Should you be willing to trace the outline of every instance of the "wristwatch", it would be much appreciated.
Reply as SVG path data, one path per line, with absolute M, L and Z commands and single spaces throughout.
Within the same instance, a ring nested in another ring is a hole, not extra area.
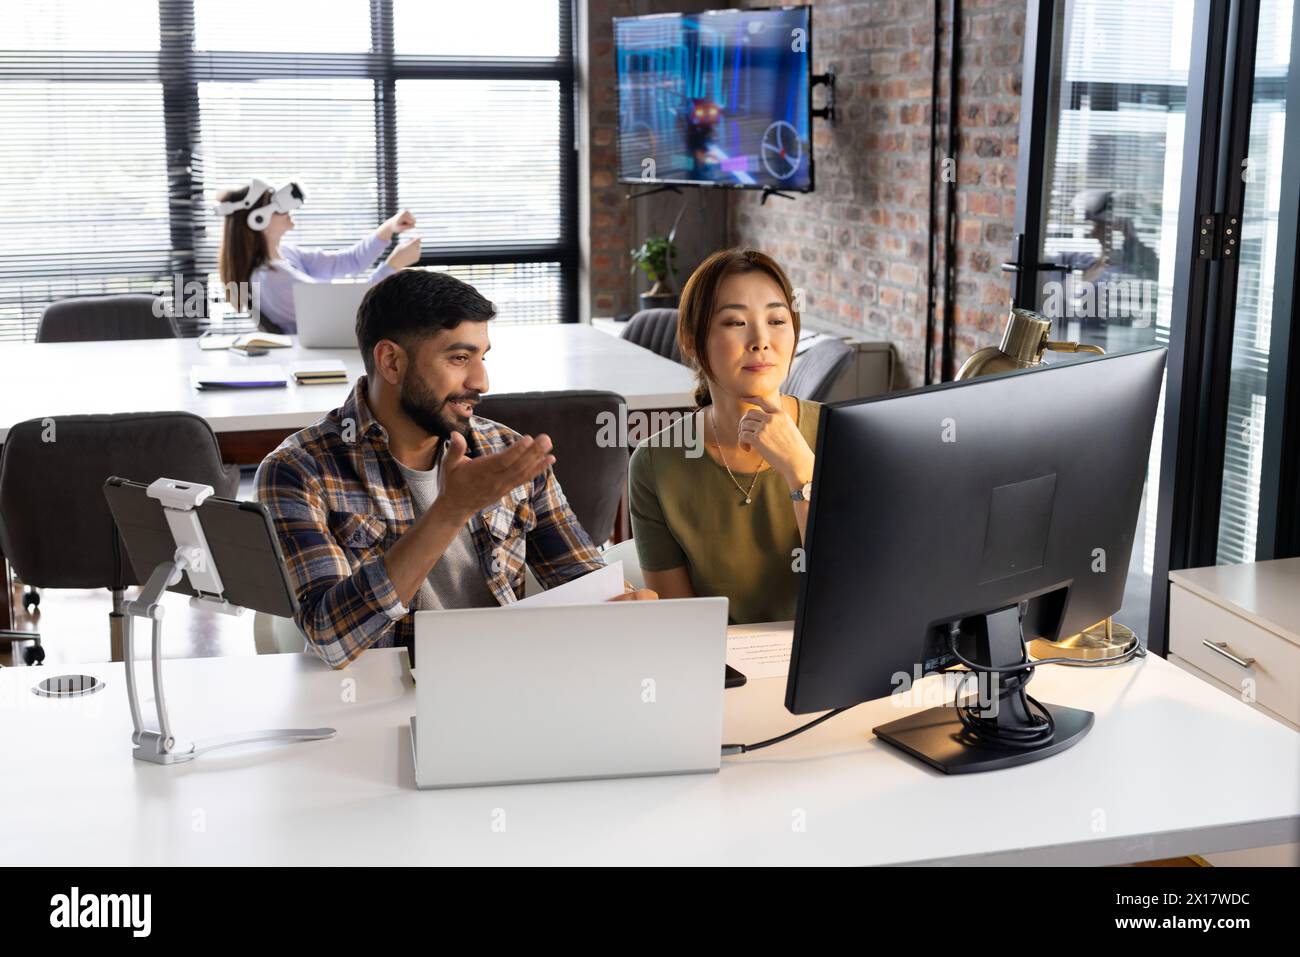
M 791 500 L 796 502 L 801 501 L 806 502 L 810 501 L 812 492 L 812 482 L 810 481 L 803 484 L 800 488 L 795 490 L 790 493 Z

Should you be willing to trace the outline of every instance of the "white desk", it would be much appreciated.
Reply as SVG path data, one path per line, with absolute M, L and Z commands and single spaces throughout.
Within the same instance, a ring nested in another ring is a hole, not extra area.
M 83 666 L 110 682 L 100 694 L 69 702 L 39 698 L 28 690 L 49 669 L 7 668 L 0 672 L 0 811 L 14 826 L 0 830 L 0 865 L 345 864 L 775 864 L 1006 863 L 1113 864 L 1293 841 L 1300 826 L 1300 736 L 1156 657 L 1109 669 L 1044 668 L 1030 686 L 1039 699 L 1095 710 L 1096 726 L 1079 745 L 1041 762 L 989 773 L 946 777 L 870 738 L 870 728 L 902 714 L 887 699 L 862 706 L 772 749 L 724 759 L 721 773 L 440 791 L 414 790 L 407 724 L 415 703 L 400 651 L 374 650 L 340 673 L 304 655 L 166 661 L 168 699 L 176 732 L 187 737 L 274 726 L 335 726 L 335 740 L 206 755 L 189 764 L 165 768 L 132 761 L 121 664 Z M 769 678 L 726 693 L 725 739 L 754 742 L 802 723 L 782 708 L 784 680 Z
M 32 418 L 70 414 L 174 410 L 189 411 L 207 420 L 219 437 L 229 433 L 276 430 L 286 434 L 312 424 L 343 401 L 351 386 L 288 386 L 282 389 L 200 392 L 192 387 L 189 376 L 191 366 L 280 364 L 286 371 L 297 360 L 343 359 L 351 384 L 364 372 L 359 350 L 278 349 L 253 359 L 225 351 L 200 351 L 195 339 L 81 343 L 0 343 L 0 443 L 14 423 Z M 494 393 L 583 389 L 611 391 L 624 396 L 630 410 L 684 408 L 693 404 L 694 377 L 689 369 L 637 346 L 579 324 L 513 325 L 493 323 L 490 328 L 492 348 L 487 362 L 491 388 Z

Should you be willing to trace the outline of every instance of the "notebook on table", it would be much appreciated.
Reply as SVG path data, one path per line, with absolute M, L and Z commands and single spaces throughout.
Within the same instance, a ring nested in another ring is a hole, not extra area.
M 314 385 L 347 384 L 348 380 L 346 367 L 342 360 L 299 361 L 291 366 L 291 372 L 296 383 L 300 385 Z
M 234 348 L 263 348 L 267 349 L 280 348 L 288 348 L 292 346 L 292 338 L 288 335 L 259 331 L 239 333 L 223 333 L 208 331 L 203 333 L 198 340 L 200 350 L 220 350 Z
M 261 364 L 250 366 L 232 366 L 192 367 L 190 372 L 191 382 L 194 388 L 203 391 L 280 387 L 284 387 L 288 384 L 283 369 L 278 364 Z

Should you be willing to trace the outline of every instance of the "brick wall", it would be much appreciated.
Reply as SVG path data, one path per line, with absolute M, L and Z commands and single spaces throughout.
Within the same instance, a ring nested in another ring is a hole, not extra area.
M 728 204 L 726 232 L 709 231 L 716 220 L 709 206 L 687 216 L 681 229 L 696 246 L 687 263 L 715 245 L 733 243 L 757 246 L 778 257 L 805 291 L 808 316 L 828 319 L 895 343 L 900 354 L 903 387 L 924 382 L 929 113 L 933 7 L 917 0 L 814 0 L 814 69 L 837 71 L 837 123 L 814 120 L 817 191 L 790 201 L 774 197 L 760 207 L 757 194 L 697 197 L 699 202 Z M 956 363 L 1000 336 L 1010 284 L 998 267 L 1011 253 L 1025 0 L 964 0 L 959 98 L 960 137 L 956 166 L 958 192 L 956 316 Z M 671 195 L 635 205 L 624 200 L 626 188 L 615 183 L 617 109 L 610 17 L 728 5 L 722 0 L 700 3 L 677 0 L 588 0 L 591 128 L 591 309 L 597 315 L 635 308 L 627 251 L 649 224 L 670 220 L 681 200 Z M 941 52 L 940 138 L 946 118 L 947 56 Z M 946 50 L 946 27 L 939 44 Z
M 788 201 L 773 198 L 760 207 L 757 195 L 738 195 L 732 199 L 730 239 L 777 255 L 805 292 L 807 314 L 863 330 L 866 336 L 894 341 L 900 355 L 904 387 L 924 383 L 930 89 L 933 22 L 932 4 L 905 0 L 813 0 L 814 71 L 833 67 L 837 74 L 837 122 L 813 121 L 817 192 Z M 964 0 L 959 95 L 960 139 L 956 158 L 957 204 L 956 365 L 976 349 L 997 341 L 1005 316 L 1010 284 L 998 267 L 1009 255 L 1013 223 L 1025 0 Z M 940 141 L 947 110 L 947 29 L 941 35 Z M 942 276 L 942 217 L 936 238 Z

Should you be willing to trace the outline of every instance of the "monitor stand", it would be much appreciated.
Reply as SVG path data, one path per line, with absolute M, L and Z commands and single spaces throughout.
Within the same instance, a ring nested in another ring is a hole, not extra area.
M 1056 724 L 1051 738 L 1025 747 L 1009 746 L 974 736 L 961 722 L 954 703 L 920 712 L 872 729 L 876 737 L 948 774 L 980 772 L 1021 765 L 1053 755 L 1077 743 L 1092 728 L 1094 716 L 1090 711 L 1043 703 Z M 975 653 L 967 657 L 997 667 L 1018 664 L 1027 660 L 1020 624 L 1018 605 L 965 620 L 962 631 L 974 632 Z M 987 708 L 976 708 L 978 714 L 996 722 L 998 729 L 1029 730 L 1039 723 L 1031 711 L 1023 685 L 1018 688 L 1008 687 L 1003 675 L 975 669 L 975 680 L 987 682 L 984 687 L 997 689 L 999 695 Z

